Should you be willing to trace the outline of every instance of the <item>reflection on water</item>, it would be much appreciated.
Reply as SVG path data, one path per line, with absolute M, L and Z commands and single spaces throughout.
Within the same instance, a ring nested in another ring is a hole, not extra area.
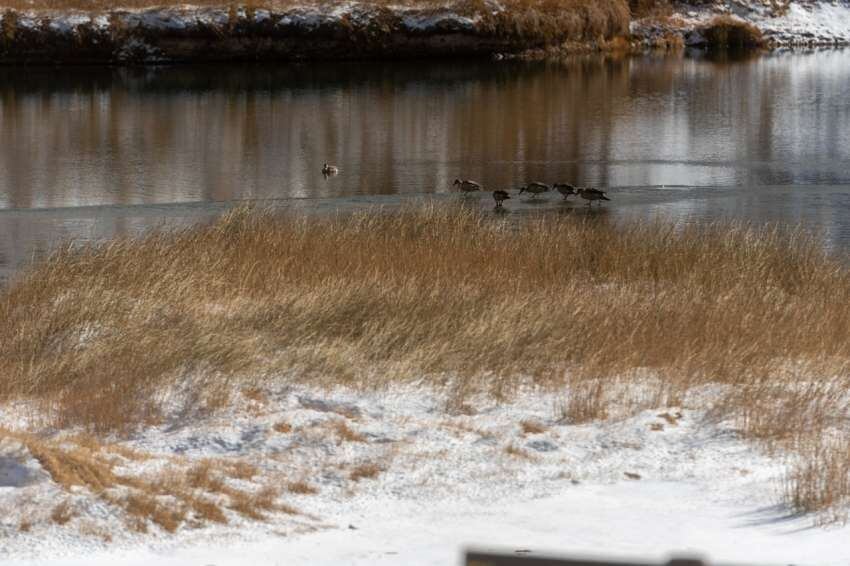
M 457 175 L 478 180 L 490 188 L 513 188 L 528 180 L 562 181 L 611 187 L 613 214 L 667 214 L 679 217 L 742 216 L 749 219 L 803 222 L 825 232 L 834 243 L 850 245 L 850 98 L 850 69 L 844 52 L 773 55 L 744 61 L 710 61 L 683 57 L 610 60 L 584 58 L 565 63 L 501 64 L 482 62 L 339 64 L 239 67 L 178 67 L 154 69 L 0 69 L 0 276 L 65 238 L 99 238 L 212 215 L 225 203 L 243 199 L 296 199 L 304 209 L 330 210 L 373 203 L 394 205 L 407 196 L 446 192 Z M 560 195 L 549 195 L 545 204 L 533 206 L 518 198 L 507 202 L 512 211 L 559 210 Z M 343 174 L 325 181 L 320 172 L 323 161 L 338 164 Z

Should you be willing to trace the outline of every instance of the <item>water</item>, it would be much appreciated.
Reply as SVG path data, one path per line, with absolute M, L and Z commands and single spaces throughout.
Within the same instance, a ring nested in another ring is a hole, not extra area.
M 775 54 L 735 61 L 680 57 L 650 57 L 608 61 L 601 58 L 581 58 L 561 63 L 422 62 L 256 66 L 200 66 L 145 69 L 71 68 L 0 68 L 0 279 L 64 241 L 99 239 L 207 218 L 242 200 L 256 200 L 309 211 L 345 210 L 375 204 L 390 206 L 430 194 L 446 200 L 454 177 L 472 178 L 491 188 L 514 188 L 530 180 L 598 185 L 610 188 L 609 216 L 664 216 L 688 220 L 727 218 L 800 223 L 824 234 L 830 246 L 850 247 L 850 67 L 844 51 Z M 510 214 L 580 209 L 581 204 L 565 204 L 551 193 L 536 201 L 515 197 L 506 204 Z M 320 173 L 324 160 L 339 166 L 343 173 L 326 181 Z M 480 206 L 492 209 L 492 200 L 484 193 Z

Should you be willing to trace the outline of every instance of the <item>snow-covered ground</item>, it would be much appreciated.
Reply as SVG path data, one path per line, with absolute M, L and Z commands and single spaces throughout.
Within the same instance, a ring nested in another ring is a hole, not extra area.
M 813 516 L 796 516 L 780 504 L 787 464 L 781 454 L 768 455 L 741 438 L 733 423 L 709 419 L 702 409 L 711 392 L 696 393 L 681 406 L 613 411 L 607 421 L 576 424 L 562 422 L 563 393 L 526 391 L 501 404 L 484 397 L 467 398 L 460 410 L 448 411 L 446 395 L 424 387 L 404 386 L 381 392 L 331 391 L 277 385 L 250 391 L 227 411 L 199 420 L 174 417 L 119 444 L 152 455 L 148 460 L 120 459 L 116 473 L 145 475 L 176 461 L 180 465 L 205 458 L 238 459 L 255 464 L 262 472 L 251 480 L 229 480 L 235 484 L 303 482 L 317 489 L 317 493 L 283 493 L 281 501 L 298 509 L 296 514 L 270 513 L 264 521 L 250 521 L 228 510 L 228 524 L 184 525 L 171 535 L 152 525 L 145 535 L 127 529 L 119 511 L 83 488 L 73 488 L 73 518 L 61 525 L 50 519 L 51 510 L 68 497 L 19 442 L 6 439 L 0 445 L 0 563 L 13 565 L 56 564 L 458 564 L 464 548 L 494 548 L 543 554 L 570 554 L 658 559 L 674 554 L 700 555 L 715 561 L 787 564 L 846 564 L 850 559 L 850 529 L 842 526 L 813 527 Z M 352 479 L 352 472 L 364 464 L 375 464 L 378 476 Z M 11 410 L 3 414 L 6 423 L 20 422 Z
M 824 3 L 812 5 L 807 5 L 796 3 L 790 4 L 787 13 L 779 17 L 760 17 L 757 21 L 759 27 L 768 37 L 782 44 L 803 42 L 828 43 L 834 42 L 844 44 L 850 42 L 850 5 L 844 2 Z
M 656 38 L 672 32 L 684 34 L 687 44 L 698 44 L 700 36 L 691 34 L 718 16 L 729 15 L 753 24 L 762 31 L 769 42 L 775 47 L 808 46 L 837 46 L 850 44 L 850 2 L 846 0 L 792 0 L 788 3 L 757 0 L 720 0 L 710 3 L 673 2 L 672 18 L 660 19 L 654 16 L 631 22 L 631 32 L 650 44 Z

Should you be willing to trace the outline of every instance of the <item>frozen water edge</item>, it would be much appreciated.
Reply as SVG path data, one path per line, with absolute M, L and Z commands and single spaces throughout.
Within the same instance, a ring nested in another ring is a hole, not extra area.
M 303 515 L 273 515 L 266 523 L 232 518 L 230 524 L 181 529 L 171 536 L 154 529 L 147 535 L 129 534 L 116 514 L 83 490 L 72 494 L 82 513 L 65 526 L 36 523 L 28 534 L 15 529 L 21 518 L 45 514 L 68 495 L 40 472 L 38 464 L 15 447 L 15 478 L 25 468 L 30 480 L 9 482 L 0 491 L 0 507 L 8 511 L 0 524 L 0 556 L 5 564 L 234 564 L 284 561 L 288 564 L 452 564 L 465 546 L 530 548 L 536 551 L 598 553 L 657 558 L 675 551 L 704 554 L 714 560 L 838 565 L 850 559 L 848 527 L 810 528 L 812 517 L 794 517 L 777 503 L 786 466 L 781 457 L 770 457 L 739 437 L 732 423 L 708 421 L 701 410 L 662 406 L 602 422 L 574 425 L 558 421 L 559 392 L 526 391 L 504 405 L 485 398 L 467 399 L 467 414 L 450 414 L 443 394 L 412 385 L 381 392 L 327 391 L 298 387 L 266 388 L 260 401 L 245 398 L 224 414 L 201 420 L 176 418 L 121 444 L 156 456 L 152 461 L 122 463 L 122 470 L 155 469 L 169 458 L 240 457 L 269 473 L 304 479 L 320 490 L 316 495 L 284 495 Z M 378 462 L 384 470 L 377 478 L 350 482 L 347 471 L 357 462 Z M 109 545 L 79 531 L 83 520 L 112 535 Z M 341 421 L 362 437 L 361 441 L 342 441 L 330 426 Z M 537 422 L 540 432 L 523 432 L 522 421 Z M 282 419 L 293 427 L 286 433 L 273 430 Z M 686 406 L 699 406 L 703 391 Z M 507 453 L 508 445 L 518 449 L 520 456 Z M 683 415 L 672 424 L 668 415 Z

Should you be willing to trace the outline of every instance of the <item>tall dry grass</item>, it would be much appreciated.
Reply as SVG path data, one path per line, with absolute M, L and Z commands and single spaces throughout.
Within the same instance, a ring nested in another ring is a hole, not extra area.
M 850 273 L 812 237 L 798 231 L 730 224 L 676 226 L 662 222 L 615 225 L 593 219 L 544 218 L 519 226 L 462 208 L 428 206 L 395 214 L 370 212 L 335 218 L 302 218 L 237 209 L 209 225 L 76 249 L 67 247 L 20 277 L 0 295 L 0 388 L 5 398 L 50 399 L 48 408 L 60 426 L 85 424 L 107 429 L 157 418 L 161 391 L 186 378 L 202 382 L 196 393 L 211 396 L 241 377 L 290 372 L 302 381 L 377 385 L 388 379 L 450 380 L 505 395 L 521 375 L 541 384 L 558 384 L 566 378 L 622 375 L 646 367 L 669 380 L 747 384 L 751 393 L 797 375 L 846 375 L 850 344 Z
M 658 403 L 676 403 L 694 386 L 719 383 L 728 392 L 713 414 L 737 422 L 743 435 L 769 444 L 802 450 L 846 420 L 850 347 L 850 271 L 814 237 L 799 230 L 725 223 L 680 226 L 661 221 L 611 224 L 602 217 L 544 217 L 519 225 L 463 207 L 429 205 L 392 214 L 374 211 L 330 218 L 309 218 L 237 209 L 208 225 L 83 248 L 65 248 L 26 273 L 0 294 L 0 390 L 3 400 L 36 400 L 56 426 L 84 426 L 96 432 L 127 430 L 160 418 L 168 393 L 181 391 L 186 415 L 226 402 L 228 393 L 269 374 L 309 383 L 382 387 L 402 380 L 423 380 L 451 390 L 459 407 L 468 393 L 484 391 L 505 399 L 518 385 L 531 382 L 543 387 L 570 387 L 575 394 L 564 402 L 563 417 L 574 423 L 605 417 L 612 393 L 630 379 L 651 374 L 658 379 Z M 818 498 L 803 494 L 788 499 L 795 505 Z M 850 498 L 850 490 L 841 488 L 829 501 Z

